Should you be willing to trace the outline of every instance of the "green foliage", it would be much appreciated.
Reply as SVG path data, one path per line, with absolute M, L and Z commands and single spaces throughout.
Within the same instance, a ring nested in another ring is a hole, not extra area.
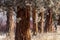
M 56 14 L 54 12 L 52 16 L 54 22 L 56 19 Z

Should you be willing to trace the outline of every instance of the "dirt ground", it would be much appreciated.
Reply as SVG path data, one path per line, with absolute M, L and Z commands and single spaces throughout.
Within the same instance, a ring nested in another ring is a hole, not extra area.
M 60 26 L 58 26 L 58 28 L 57 28 L 57 32 L 54 33 L 39 33 L 36 36 L 33 36 L 31 35 L 31 40 L 60 40 Z M 11 40 L 9 36 L 6 36 L 6 34 L 0 34 L 0 40 Z M 33 34 L 31 33 L 31 34 Z M 13 36 L 15 36 L 13 35 Z
M 53 33 L 40 33 L 42 34 L 39 33 L 35 36 L 31 36 L 31 40 L 60 40 L 60 26 L 57 26 L 57 32 Z

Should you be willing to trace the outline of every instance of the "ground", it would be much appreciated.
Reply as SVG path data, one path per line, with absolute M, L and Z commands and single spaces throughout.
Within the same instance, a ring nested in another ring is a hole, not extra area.
M 32 36 L 31 34 L 31 40 L 60 40 L 60 26 L 58 26 L 57 31 L 58 32 L 50 33 L 39 33 L 35 36 Z M 5 35 L 7 34 L 2 34 L 4 35 L 0 35 L 0 40 L 10 40 L 10 38 Z M 9 39 L 6 39 L 7 38 Z
M 35 40 L 60 40 L 60 34 L 54 33 L 44 33 L 43 34 L 39 34 L 36 36 L 34 36 L 30 39 Z
M 31 36 L 31 40 L 60 40 L 60 26 L 57 26 L 57 32 L 51 33 L 40 33 L 42 34 L 39 33 L 35 36 Z

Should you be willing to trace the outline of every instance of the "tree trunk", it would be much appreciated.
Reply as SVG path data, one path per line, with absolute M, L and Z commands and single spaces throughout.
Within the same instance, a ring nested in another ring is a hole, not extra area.
M 41 27 L 40 25 L 41 29 L 41 33 L 45 32 L 44 31 L 44 13 L 43 12 L 39 13 L 41 14 L 41 25 L 40 23 Z
M 7 13 L 7 25 L 9 28 L 8 27 L 9 33 L 8 32 L 9 36 L 7 36 L 11 39 L 9 40 L 14 40 L 14 36 L 13 38 L 14 32 L 14 25 L 13 14 L 14 16 L 13 12 L 13 8 L 11 7 L 9 7 Z
M 52 13 L 49 13 L 49 27 L 48 25 L 49 29 L 48 27 L 49 30 L 47 31 L 52 32 Z
M 17 23 L 15 35 L 15 40 L 31 40 L 30 37 L 30 22 L 29 24 L 30 18 L 30 7 L 28 6 L 25 7 L 27 8 L 19 8 L 18 6 L 17 11 Z
M 37 34 L 38 30 L 38 26 L 37 19 L 36 9 L 34 7 L 33 10 L 33 15 L 32 13 L 33 17 L 33 35 Z
M 52 12 L 50 11 L 52 11 L 49 7 L 48 12 L 49 13 L 46 17 L 46 21 L 45 30 L 47 32 L 52 32 Z

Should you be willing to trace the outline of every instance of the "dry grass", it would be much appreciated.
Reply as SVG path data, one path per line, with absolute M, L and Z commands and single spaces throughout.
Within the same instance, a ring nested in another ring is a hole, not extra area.
M 35 36 L 34 37 L 33 35 L 31 40 L 60 40 L 60 34 L 56 33 L 42 33 L 44 34 L 39 34 Z

